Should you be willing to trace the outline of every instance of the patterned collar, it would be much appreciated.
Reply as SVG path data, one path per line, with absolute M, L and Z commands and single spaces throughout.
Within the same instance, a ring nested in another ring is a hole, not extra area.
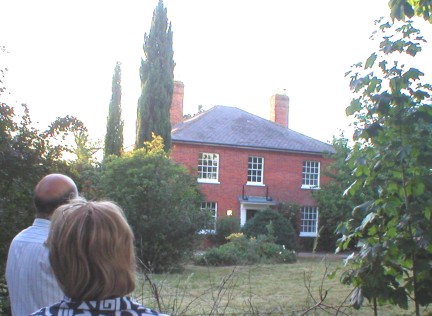
M 66 297 L 60 303 L 53 305 L 50 309 L 51 315 L 66 315 L 70 316 L 79 315 L 101 315 L 100 312 L 104 312 L 103 315 L 121 315 L 116 312 L 132 312 L 132 315 L 143 315 L 141 316 L 154 315 L 162 316 L 166 314 L 161 314 L 156 311 L 139 304 L 127 296 L 123 297 L 120 297 L 109 299 L 93 301 L 74 301 Z

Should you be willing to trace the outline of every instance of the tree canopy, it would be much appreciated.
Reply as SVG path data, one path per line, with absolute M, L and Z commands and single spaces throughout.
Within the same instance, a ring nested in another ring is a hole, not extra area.
M 416 315 L 420 315 L 420 307 L 432 303 L 432 277 L 430 273 L 430 261 L 432 257 L 432 181 L 431 177 L 432 163 L 432 85 L 421 82 L 424 74 L 417 68 L 407 66 L 409 59 L 421 52 L 421 47 L 425 40 L 411 22 L 401 24 L 381 23 L 380 28 L 382 35 L 379 51 L 372 53 L 364 63 L 357 63 L 349 74 L 351 81 L 351 88 L 356 96 L 346 110 L 347 114 L 353 116 L 356 121 L 355 139 L 361 150 L 361 155 L 353 156 L 350 161 L 355 179 L 346 194 L 354 194 L 367 188 L 374 191 L 375 195 L 354 208 L 353 218 L 341 226 L 342 237 L 339 244 L 340 249 L 346 249 L 350 243 L 355 242 L 358 251 L 348 258 L 352 265 L 343 275 L 342 282 L 356 286 L 352 299 L 356 307 L 360 307 L 364 297 L 370 300 L 375 307 L 375 315 L 379 304 L 389 302 L 407 309 L 410 299 L 415 307 Z M 360 222 L 353 221 L 356 217 L 361 218 Z
M 143 265 L 150 270 L 158 272 L 168 270 L 174 267 L 178 267 L 193 251 L 198 231 L 201 230 L 207 218 L 207 214 L 200 209 L 203 198 L 199 190 L 196 179 L 183 167 L 172 162 L 164 151 L 162 137 L 154 135 L 154 141 L 144 143 L 144 147 L 124 154 L 120 157 L 112 156 L 105 162 L 102 170 L 101 187 L 106 197 L 115 201 L 122 206 L 135 234 L 137 255 Z
M 331 156 L 333 160 L 327 169 L 323 170 L 323 174 L 329 177 L 330 181 L 322 185 L 320 190 L 316 190 L 312 193 L 314 198 L 317 200 L 319 209 L 319 237 L 316 250 L 333 252 L 337 246 L 337 240 L 341 235 L 336 233 L 339 224 L 349 219 L 351 215 L 352 209 L 363 201 L 373 196 L 373 190 L 367 187 L 351 195 L 344 195 L 345 189 L 356 179 L 351 167 L 347 162 L 348 158 L 353 159 L 353 157 L 361 155 L 361 151 L 357 143 L 350 147 L 349 140 L 342 135 L 338 138 L 334 138 L 332 144 L 336 150 L 336 154 Z
M 34 186 L 46 174 L 52 172 L 58 172 L 70 175 L 70 171 L 67 164 L 62 158 L 65 147 L 60 143 L 55 145 L 52 135 L 57 133 L 60 125 L 53 125 L 46 131 L 42 132 L 32 126 L 29 110 L 26 105 L 22 105 L 22 114 L 17 114 L 18 110 L 4 103 L 0 103 L 0 190 L 1 194 L 0 199 L 0 256 L 1 260 L 0 267 L 4 264 L 7 256 L 7 250 L 12 239 L 19 231 L 30 225 L 34 217 L 34 210 L 32 198 Z
M 115 67 L 114 74 L 112 80 L 112 95 L 111 100 L 109 106 L 109 112 L 107 120 L 107 129 L 105 137 L 104 156 L 105 158 L 111 155 L 115 155 L 120 156 L 123 151 L 123 131 L 124 123 L 121 116 L 121 99 L 122 95 L 121 82 L 121 63 L 117 62 Z
M 432 15 L 431 17 L 432 9 L 432 0 L 389 0 L 389 6 L 391 10 L 391 18 L 404 21 L 406 17 L 410 19 L 415 16 L 421 17 L 430 23 L 432 23 Z
M 170 111 L 174 86 L 174 68 L 175 64 L 173 58 L 173 36 L 171 28 L 171 23 L 168 22 L 167 11 L 163 4 L 163 0 L 160 0 L 154 12 L 151 26 L 149 34 L 144 34 L 144 43 L 143 47 L 145 58 L 141 60 L 140 74 L 141 84 L 141 95 L 138 101 L 136 128 L 136 137 L 135 148 L 142 148 L 145 142 L 151 141 L 153 132 L 163 138 L 165 150 L 169 151 L 171 144 L 171 134 Z
M 41 178 L 48 173 L 57 172 L 66 174 L 75 179 L 79 188 L 81 183 L 74 175 L 70 161 L 65 160 L 65 154 L 76 154 L 77 158 L 74 162 L 89 162 L 94 151 L 89 147 L 87 130 L 82 122 L 74 117 L 68 116 L 56 119 L 46 130 L 42 131 L 33 126 L 29 109 L 25 104 L 15 108 L 5 103 L 0 101 L 0 190 L 1 194 L 0 199 L 0 269 L 4 266 L 7 256 L 7 251 L 12 238 L 20 231 L 31 224 L 34 218 L 33 191 L 34 187 Z M 6 69 L 0 69 L 0 99 L 6 88 L 2 82 Z M 76 147 L 64 140 L 71 134 L 75 135 L 74 140 L 80 140 Z M 0 54 L 5 52 L 5 47 L 0 47 Z

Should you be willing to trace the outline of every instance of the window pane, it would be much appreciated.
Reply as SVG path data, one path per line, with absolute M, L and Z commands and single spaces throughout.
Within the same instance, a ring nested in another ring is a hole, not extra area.
M 303 164 L 302 181 L 302 185 L 309 186 L 319 187 L 319 177 L 320 163 L 315 161 L 304 161 Z
M 301 210 L 300 229 L 301 233 L 311 233 L 308 235 L 316 235 L 318 231 L 318 208 L 316 207 L 303 207 Z
M 248 176 L 247 181 L 250 182 L 263 184 L 263 161 L 265 160 L 261 157 L 256 157 L 250 156 L 252 157 L 248 157 Z
M 199 154 L 198 165 L 198 179 L 208 179 L 217 180 L 218 178 L 218 160 L 219 156 L 218 154 L 206 153 L 201 153 Z
M 217 203 L 215 202 L 202 202 L 201 205 L 201 210 L 208 213 L 207 219 L 202 228 L 201 233 L 215 233 L 216 229 L 217 213 Z

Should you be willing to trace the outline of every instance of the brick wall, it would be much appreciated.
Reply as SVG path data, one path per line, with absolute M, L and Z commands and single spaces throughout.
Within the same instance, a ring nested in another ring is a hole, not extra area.
M 227 210 L 232 210 L 234 216 L 240 216 L 240 203 L 238 199 L 243 194 L 251 196 L 266 196 L 267 190 L 269 195 L 273 200 L 278 202 L 295 203 L 301 206 L 311 206 L 316 205 L 309 189 L 301 189 L 303 160 L 317 161 L 321 163 L 321 185 L 327 181 L 322 172 L 330 160 L 321 156 L 313 155 L 264 151 L 243 149 L 222 147 L 186 144 L 173 143 L 171 156 L 172 160 L 185 166 L 194 174 L 196 174 L 199 153 L 204 152 L 219 154 L 219 184 L 200 183 L 200 187 L 208 202 L 218 202 L 218 216 L 224 216 Z M 264 176 L 263 180 L 264 186 L 247 186 L 248 156 L 264 157 Z

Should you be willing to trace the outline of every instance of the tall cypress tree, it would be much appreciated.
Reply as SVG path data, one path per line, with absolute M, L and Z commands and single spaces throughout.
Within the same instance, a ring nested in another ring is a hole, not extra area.
M 172 99 L 174 83 L 174 68 L 175 64 L 173 58 L 173 39 L 171 25 L 168 21 L 167 10 L 164 6 L 162 0 L 159 0 L 158 4 L 153 13 L 153 18 L 149 34 L 144 34 L 144 43 L 143 47 L 145 58 L 141 60 L 140 74 L 141 84 L 141 95 L 138 101 L 137 112 L 137 118 L 136 139 L 135 148 L 140 148 L 144 146 L 144 142 L 151 141 L 153 132 L 162 137 L 164 141 L 165 151 L 169 150 L 171 146 L 171 135 L 170 108 Z
M 121 117 L 121 93 L 122 95 L 121 86 L 121 63 L 117 62 L 116 64 L 112 81 L 112 95 L 111 100 L 109 106 L 109 112 L 107 122 L 107 130 L 105 138 L 104 157 L 111 155 L 115 155 L 120 156 L 123 151 L 123 129 L 124 123 Z

